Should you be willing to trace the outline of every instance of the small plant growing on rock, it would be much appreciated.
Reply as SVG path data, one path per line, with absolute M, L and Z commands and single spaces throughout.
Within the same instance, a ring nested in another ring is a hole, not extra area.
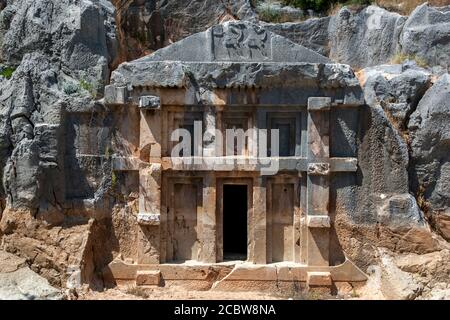
M 90 93 L 92 97 L 95 97 L 96 95 L 96 91 L 95 86 L 91 83 L 84 79 L 81 79 L 79 83 L 80 87 L 81 88 L 86 91 Z
M 111 183 L 112 189 L 115 189 L 117 185 L 118 179 L 118 178 L 115 172 L 113 170 L 111 178 Z
M 16 69 L 17 68 L 11 67 L 5 67 L 1 69 L 0 74 L 2 76 L 7 79 L 10 79 L 12 76 Z
M 79 91 L 79 87 L 76 83 L 72 82 L 65 82 L 63 86 L 63 92 L 68 95 L 71 95 L 77 93 Z
M 281 17 L 282 15 L 277 11 L 269 7 L 261 7 L 257 9 L 259 17 L 262 21 L 269 22 L 278 23 L 282 21 Z
M 417 204 L 423 213 L 424 213 L 425 217 L 429 217 L 430 207 L 430 203 L 426 200 L 425 195 L 425 187 L 422 185 L 420 185 L 418 189 L 416 194 Z

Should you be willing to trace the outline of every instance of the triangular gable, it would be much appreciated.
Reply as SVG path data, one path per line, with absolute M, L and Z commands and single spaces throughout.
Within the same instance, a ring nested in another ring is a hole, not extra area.
M 172 61 L 195 62 L 278 62 L 301 63 L 332 63 L 329 59 L 315 52 L 274 33 L 267 30 L 260 26 L 247 22 L 237 21 L 232 21 L 222 24 L 213 26 L 207 30 L 190 36 L 165 48 L 161 49 L 150 55 L 138 60 L 140 62 L 149 61 Z

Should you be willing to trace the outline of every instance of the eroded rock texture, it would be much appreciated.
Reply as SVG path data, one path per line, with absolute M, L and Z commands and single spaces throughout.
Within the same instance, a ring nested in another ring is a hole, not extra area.
M 425 206 L 430 213 L 437 228 L 447 239 L 450 238 L 450 213 L 449 209 L 450 205 L 450 154 L 449 150 L 450 137 L 449 133 L 450 89 L 450 78 L 447 73 L 439 78 L 432 88 L 428 90 L 417 107 L 417 109 L 412 115 L 408 127 L 411 134 L 411 139 L 412 161 L 411 172 L 413 187 L 418 193 L 423 193 L 424 201 L 428 202 Z
M 70 137 L 70 130 L 66 130 L 67 111 L 76 110 L 91 113 L 95 110 L 94 97 L 103 93 L 103 86 L 109 79 L 109 65 L 116 53 L 114 22 L 111 15 L 113 6 L 107 1 L 13 1 L 0 13 L 1 27 L 1 54 L 4 65 L 11 69 L 12 77 L 2 77 L 0 84 L 1 101 L 0 150 L 2 170 L 2 202 L 8 203 L 2 213 L 1 225 L 2 243 L 5 248 L 29 259 L 33 269 L 44 275 L 55 284 L 64 285 L 69 274 L 68 267 L 80 270 L 85 268 L 85 247 L 89 242 L 89 217 L 82 213 L 84 206 L 67 201 L 66 190 L 72 179 L 64 174 L 65 170 L 72 171 L 80 165 L 70 149 L 65 148 L 66 142 Z M 73 217 L 69 212 L 76 206 L 80 209 Z M 79 185 L 80 193 L 87 192 L 83 185 Z
M 448 71 L 449 61 L 448 51 L 450 51 L 448 37 L 450 19 L 448 6 L 439 8 L 433 7 L 427 4 L 423 4 L 415 9 L 409 17 L 374 6 L 370 6 L 361 10 L 345 7 L 341 9 L 333 16 L 307 20 L 303 22 L 287 23 L 268 25 L 271 30 L 284 36 L 315 51 L 328 56 L 337 62 L 349 64 L 358 69 L 388 63 L 393 60 L 414 59 L 425 65 L 435 67 L 437 73 L 442 73 Z
M 27 267 L 25 259 L 17 257 L 4 251 L 0 251 L 0 300 L 60 300 L 64 297 L 61 291 L 49 285 L 48 281 L 32 271 Z
M 422 59 L 430 66 L 439 66 L 448 71 L 450 63 L 450 41 L 449 37 L 450 21 L 450 6 L 439 8 L 431 7 L 425 4 L 416 8 L 404 24 L 403 31 L 401 35 L 400 42 L 403 52 L 409 54 L 416 55 Z
M 374 6 L 370 6 L 359 12 L 352 11 L 344 7 L 336 15 L 332 17 L 329 28 L 330 46 L 331 47 L 330 56 L 333 59 L 343 63 L 347 63 L 357 68 L 376 65 L 383 63 L 388 62 L 395 53 L 400 50 L 398 42 L 406 18 L 399 15 Z
M 256 14 L 250 0 L 221 0 L 191 1 L 187 3 L 183 1 L 137 0 L 130 1 L 120 0 L 111 0 L 117 9 L 116 14 L 119 38 L 121 45 L 121 61 L 128 61 L 136 59 L 184 38 L 189 35 L 200 32 L 213 25 L 231 19 L 256 21 Z
M 363 69 L 360 73 L 364 87 L 366 103 L 371 106 L 381 105 L 391 121 L 400 131 L 405 132 L 411 114 L 415 111 L 420 100 L 431 85 L 431 76 L 430 72 L 422 68 L 418 67 L 413 63 L 409 63 L 394 65 L 384 65 Z
M 92 1 L 54 1 L 50 0 L 38 1 L 25 0 L 12 2 L 1 13 L 0 21 L 2 37 L 1 48 L 1 55 L 3 62 L 9 65 L 19 65 L 27 53 L 40 53 L 44 55 L 54 63 L 64 72 L 73 74 L 100 89 L 109 75 L 109 63 L 114 59 L 117 44 L 115 40 L 114 20 L 112 16 L 113 8 L 109 2 L 104 0 Z

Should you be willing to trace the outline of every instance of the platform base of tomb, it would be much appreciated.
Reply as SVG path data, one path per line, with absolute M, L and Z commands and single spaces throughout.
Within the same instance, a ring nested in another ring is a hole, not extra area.
M 156 264 L 150 265 L 128 263 L 121 260 L 114 260 L 102 271 L 105 282 L 121 286 L 131 285 L 146 286 L 160 286 L 165 287 L 180 286 L 188 290 L 256 291 L 279 292 L 290 294 L 311 290 L 318 290 L 331 292 L 332 288 L 341 283 L 358 283 L 367 281 L 367 276 L 348 259 L 342 265 L 313 267 L 294 263 L 255 264 L 239 261 L 233 261 L 211 264 L 190 261 L 182 263 Z M 142 281 L 143 277 L 149 280 Z

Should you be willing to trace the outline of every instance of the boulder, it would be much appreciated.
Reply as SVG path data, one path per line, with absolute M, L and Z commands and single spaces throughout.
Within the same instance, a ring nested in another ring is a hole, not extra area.
M 430 210 L 430 214 L 437 228 L 445 238 L 450 239 L 450 155 L 449 151 L 450 141 L 450 74 L 444 74 L 437 81 L 425 94 L 419 103 L 416 110 L 412 115 L 408 125 L 411 141 L 411 167 L 410 174 L 412 178 L 412 186 L 414 190 L 422 195 L 427 203 L 423 204 Z
M 323 17 L 321 18 L 315 18 L 300 22 L 270 23 L 262 24 L 265 28 L 290 40 L 296 43 L 304 46 L 324 56 L 329 56 L 330 52 L 329 41 L 330 41 L 329 36 L 328 29 L 331 17 Z
M 419 67 L 413 62 L 407 62 L 407 63 L 395 65 L 383 65 L 365 68 L 359 72 L 359 76 L 362 83 L 367 104 L 372 106 L 381 105 L 395 126 L 402 131 L 406 129 L 409 118 L 412 113 L 416 108 L 418 103 L 426 91 L 431 85 L 431 74 L 426 70 Z
M 385 200 L 383 205 L 379 207 L 377 216 L 379 224 L 389 226 L 392 228 L 411 228 L 416 227 L 420 228 L 426 226 L 425 218 L 418 206 L 414 197 L 409 194 L 399 194 L 388 198 Z
M 50 286 L 47 280 L 37 274 L 28 268 L 25 259 L 20 258 L 4 251 L 0 251 L 0 300 L 61 300 L 65 297 L 60 290 Z
M 332 17 L 329 26 L 330 52 L 330 58 L 338 62 L 349 64 L 356 68 L 362 68 L 385 63 L 389 61 L 399 49 L 398 41 L 406 18 L 400 15 L 375 6 L 370 6 L 358 12 L 345 7 Z
M 450 6 L 440 8 L 431 6 L 426 3 L 419 6 L 414 10 L 406 21 L 400 39 L 401 50 L 407 54 L 416 56 L 423 60 L 430 66 L 439 66 L 448 72 L 450 64 Z
M 97 87 L 101 88 L 109 74 L 108 64 L 114 59 L 115 31 L 111 21 L 114 10 L 109 2 L 104 0 L 74 2 L 67 0 L 60 1 L 48 0 L 37 1 L 29 0 L 12 1 L 0 14 L 0 33 L 4 34 L 1 40 L 1 56 L 4 62 L 9 65 L 19 65 L 27 53 L 41 53 L 52 59 L 61 63 L 61 67 L 67 72 L 72 73 Z

